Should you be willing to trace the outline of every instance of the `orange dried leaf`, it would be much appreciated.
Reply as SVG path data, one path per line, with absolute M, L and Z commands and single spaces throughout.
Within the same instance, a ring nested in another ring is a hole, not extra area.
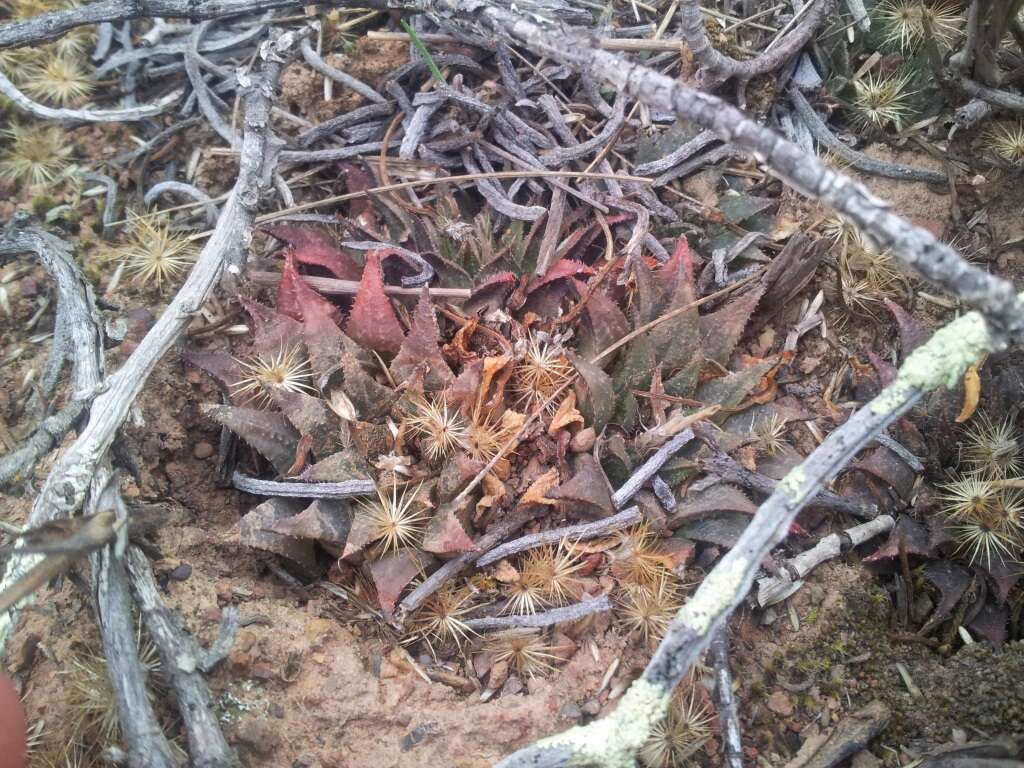
M 502 559 L 494 569 L 492 574 L 496 581 L 506 584 L 519 582 L 520 578 L 520 574 L 511 564 L 507 559 Z
M 977 367 L 973 365 L 966 370 L 964 377 L 964 399 L 962 408 L 955 420 L 958 423 L 966 422 L 974 413 L 979 403 L 981 391 L 981 382 Z
M 548 435 L 554 435 L 561 429 L 566 428 L 571 424 L 578 423 L 582 426 L 584 423 L 584 419 L 576 407 L 576 397 L 574 392 L 569 391 L 568 395 L 563 399 L 553 417 L 548 429 Z
M 546 492 L 555 487 L 559 484 L 559 476 L 556 469 L 551 469 L 536 479 L 527 489 L 521 498 L 519 503 L 522 505 L 531 504 L 539 504 L 549 506 L 556 506 L 558 502 L 552 499 L 546 498 Z

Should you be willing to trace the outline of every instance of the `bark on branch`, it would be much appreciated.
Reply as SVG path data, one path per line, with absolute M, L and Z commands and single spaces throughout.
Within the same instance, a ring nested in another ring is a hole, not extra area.
M 452 24 L 473 25 L 478 33 L 494 35 L 517 42 L 572 69 L 601 79 L 657 111 L 672 112 L 752 154 L 779 178 L 807 197 L 822 200 L 854 223 L 882 249 L 890 249 L 900 264 L 982 312 L 998 336 L 1024 339 L 1024 302 L 1017 296 L 1011 283 L 965 262 L 956 251 L 920 227 L 913 226 L 858 183 L 824 165 L 816 158 L 720 99 L 694 89 L 677 80 L 608 52 L 594 49 L 585 35 L 533 13 L 528 16 L 476 0 L 410 0 L 410 4 Z
M 616 710 L 601 721 L 541 740 L 498 763 L 499 768 L 549 767 L 578 764 L 624 768 L 634 765 L 634 756 L 669 705 L 673 689 L 722 627 L 752 586 L 761 562 L 784 537 L 798 512 L 816 496 L 824 483 L 836 475 L 872 437 L 909 409 L 927 390 L 956 384 L 965 370 L 986 352 L 1001 348 L 1003 344 L 989 333 L 984 319 L 973 311 L 940 330 L 906 360 L 893 383 L 834 432 L 799 466 L 790 472 L 760 508 L 735 545 L 709 573 L 688 602 L 680 610 L 641 677 L 627 691 Z
M 706 35 L 703 15 L 699 0 L 683 0 L 679 8 L 680 30 L 684 39 L 701 65 L 697 78 L 698 86 L 706 90 L 713 90 L 733 77 L 744 83 L 757 76 L 772 72 L 780 67 L 806 45 L 828 17 L 835 5 L 835 0 L 812 0 L 797 28 L 781 36 L 779 44 L 773 50 L 768 50 L 749 60 L 736 60 L 722 53 L 713 47 Z
M 28 525 L 33 528 L 56 518 L 69 516 L 82 507 L 95 472 L 128 414 L 129 409 L 158 363 L 185 329 L 225 272 L 232 276 L 238 275 L 245 263 L 245 246 L 262 192 L 271 186 L 271 178 L 281 143 L 271 132 L 269 117 L 272 94 L 288 56 L 297 46 L 300 36 L 285 32 L 270 41 L 260 50 L 264 60 L 264 73 L 251 76 L 252 84 L 245 97 L 244 127 L 238 179 L 222 211 L 216 227 L 182 288 L 125 364 L 107 380 L 105 390 L 95 399 L 88 422 L 73 445 L 60 459 L 40 490 L 29 516 Z M 14 556 L 0 586 L 1 591 L 35 564 L 35 558 Z M 17 608 L 0 617 L 0 653 L 5 645 L 17 616 Z

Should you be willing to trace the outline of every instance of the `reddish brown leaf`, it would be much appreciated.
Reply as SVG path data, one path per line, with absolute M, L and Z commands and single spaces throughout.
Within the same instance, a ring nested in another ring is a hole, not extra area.
M 727 366 L 730 358 L 765 289 L 764 284 L 758 284 L 735 298 L 714 312 L 700 317 L 698 321 L 704 358 L 718 363 L 723 366 Z
M 257 353 L 276 354 L 281 350 L 293 348 L 302 342 L 302 330 L 300 324 L 294 319 L 273 309 L 244 298 L 240 300 L 253 322 L 253 348 Z
M 335 239 L 328 231 L 315 224 L 282 222 L 265 225 L 261 230 L 284 242 L 289 246 L 296 261 L 303 264 L 320 266 L 329 271 L 339 279 L 358 280 L 360 276 L 360 270 L 357 264 L 337 246 Z
M 319 499 L 314 501 L 298 514 L 272 523 L 263 528 L 284 536 L 314 540 L 330 544 L 343 544 L 347 539 L 353 516 L 350 506 L 343 500 Z
M 933 556 L 933 551 L 928 532 L 922 525 L 906 515 L 901 515 L 895 526 L 890 532 L 887 541 L 872 554 L 864 558 L 864 562 L 876 562 L 899 557 L 901 551 L 909 555 Z
M 423 550 L 440 555 L 449 555 L 467 551 L 473 548 L 473 541 L 467 533 L 455 509 L 449 503 L 440 507 L 430 520 L 425 531 L 422 546 Z
M 893 452 L 883 446 L 879 446 L 866 454 L 864 458 L 855 463 L 852 467 L 868 473 L 879 479 L 891 488 L 902 499 L 909 499 L 917 474 L 901 459 Z
M 405 587 L 417 576 L 425 572 L 433 559 L 427 554 L 407 549 L 384 557 L 368 564 L 367 568 L 375 587 L 381 611 L 386 619 L 390 619 L 398 599 Z
M 614 507 L 605 476 L 599 464 L 590 454 L 581 454 L 576 458 L 575 473 L 568 481 L 546 493 L 547 498 L 561 500 L 569 511 L 589 518 L 602 518 L 614 515 Z
M 526 292 L 528 294 L 555 280 L 573 277 L 577 275 L 590 275 L 595 272 L 591 267 L 581 262 L 568 259 L 561 259 L 552 265 L 544 275 L 531 280 L 527 287 Z
M 239 541 L 244 545 L 276 553 L 286 558 L 298 566 L 308 575 L 314 575 L 319 573 L 314 552 L 314 545 L 312 541 L 274 533 L 274 527 L 284 520 L 300 512 L 303 505 L 302 501 L 291 499 L 271 498 L 254 508 L 241 519 L 239 529 Z
M 599 353 L 627 334 L 630 329 L 628 322 L 615 301 L 599 288 L 592 293 L 586 304 L 580 326 L 581 337 L 578 353 L 582 359 L 591 360 Z M 586 291 L 586 286 L 578 281 L 572 281 L 581 297 Z M 608 359 L 601 362 L 607 365 Z
M 435 390 L 442 389 L 455 378 L 450 368 L 441 355 L 439 343 L 439 331 L 434 309 L 426 286 L 424 286 L 413 317 L 410 331 L 403 341 L 400 350 L 390 365 L 390 371 L 396 382 L 402 382 L 408 379 L 417 368 L 425 368 L 423 376 L 423 385 L 426 390 Z
M 309 315 L 324 315 L 336 322 L 340 319 L 340 313 L 336 307 L 307 285 L 298 272 L 292 254 L 287 254 L 275 304 L 277 311 L 301 321 Z
M 1014 562 L 1007 561 L 998 551 L 990 560 L 980 564 L 989 575 L 996 588 L 996 594 L 1000 604 L 1005 603 L 1010 591 L 1024 575 L 1024 565 Z
M 224 353 L 214 352 L 205 352 L 194 350 L 189 350 L 182 353 L 182 357 L 185 362 L 201 370 L 216 380 L 223 392 L 230 395 L 238 382 L 245 378 L 245 374 L 236 360 L 231 356 Z M 238 398 L 237 404 L 240 404 L 244 396 Z
M 965 569 L 954 563 L 947 560 L 939 560 L 927 563 L 922 569 L 921 574 L 939 590 L 940 596 L 938 604 L 929 619 L 929 623 L 939 622 L 949 615 L 971 583 L 971 576 Z
M 1006 640 L 1007 634 L 1008 609 L 1005 605 L 995 606 L 990 603 L 986 602 L 981 608 L 977 614 L 967 625 L 972 632 L 989 641 L 996 650 L 1000 649 Z
M 404 337 L 400 323 L 385 293 L 379 255 L 376 251 L 369 251 L 358 292 L 345 328 L 347 335 L 363 346 L 384 353 L 395 354 L 401 347 Z
M 900 340 L 901 358 L 905 359 L 915 349 L 927 340 L 930 335 L 929 331 L 901 307 L 890 299 L 886 298 L 883 302 L 885 306 L 893 316 L 899 329 Z

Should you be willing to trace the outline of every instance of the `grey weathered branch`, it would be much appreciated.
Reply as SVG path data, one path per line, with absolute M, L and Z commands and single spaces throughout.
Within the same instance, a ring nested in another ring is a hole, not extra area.
M 744 467 L 725 453 L 718 451 L 708 458 L 699 459 L 702 471 L 713 473 L 725 481 L 762 494 L 769 495 L 774 492 L 780 482 Z M 826 489 L 822 489 L 808 504 L 820 509 L 851 515 L 863 519 L 873 519 L 878 513 L 877 505 L 844 497 Z
M 0 458 L 0 488 L 24 482 L 32 472 L 39 460 L 57 445 L 67 434 L 86 408 L 87 400 L 79 399 L 70 402 L 59 412 L 43 420 L 28 438 L 23 441 L 21 446 Z
M 102 321 L 97 310 L 91 285 L 75 261 L 67 244 L 58 238 L 43 231 L 28 227 L 11 229 L 0 241 L 0 255 L 33 253 L 48 272 L 56 285 L 57 315 L 50 364 L 54 380 L 66 360 L 72 360 L 72 391 L 69 401 L 60 412 L 44 420 L 20 448 L 0 459 L 0 488 L 11 482 L 19 482 L 29 475 L 38 460 L 63 438 L 97 392 L 103 375 L 103 340 Z M 52 385 L 44 387 L 47 396 Z
M 130 768 L 178 768 L 171 747 L 158 723 L 147 688 L 147 674 L 139 659 L 136 627 L 126 573 L 115 544 L 109 544 L 90 556 L 95 603 L 94 607 L 103 643 L 107 672 L 112 688 L 122 737 Z M 114 509 L 120 518 L 127 514 L 109 459 L 105 457 L 98 468 L 92 486 L 88 512 Z
M 356 78 L 330 65 L 316 53 L 308 39 L 301 43 L 301 54 L 306 62 L 321 75 L 334 81 L 362 96 L 372 103 L 383 104 L 389 102 L 386 98 L 372 88 Z
M 822 118 L 817 114 L 800 91 L 794 87 L 789 90 L 790 98 L 796 111 L 816 141 L 823 145 L 853 167 L 866 173 L 894 179 L 932 183 L 945 183 L 947 179 L 946 175 L 938 172 L 880 160 L 853 149 L 838 139 L 829 129 Z
M 564 540 L 571 543 L 600 537 L 629 526 L 640 523 L 643 519 L 638 507 L 633 506 L 613 516 L 592 522 L 577 524 L 531 534 L 502 544 L 494 548 L 476 561 L 476 567 L 484 567 L 515 554 L 549 544 L 556 544 Z
M 251 75 L 252 85 L 245 97 L 243 142 L 240 155 L 238 179 L 223 209 L 217 225 L 185 283 L 156 323 L 122 367 L 106 381 L 106 388 L 94 401 L 89 420 L 74 443 L 61 457 L 43 485 L 33 504 L 28 525 L 35 528 L 50 520 L 69 516 L 81 508 L 86 498 L 92 477 L 152 371 L 188 325 L 225 272 L 231 277 L 239 275 L 246 259 L 245 245 L 262 191 L 268 188 L 280 144 L 270 131 L 269 114 L 273 92 L 288 55 L 297 42 L 295 34 L 285 33 L 266 43 L 261 51 L 265 64 L 262 76 Z M 36 560 L 31 556 L 14 556 L 11 560 L 0 589 L 17 580 Z M 17 617 L 17 609 L 0 616 L 0 651 L 4 647 Z
M 659 448 L 656 452 L 641 465 L 613 495 L 612 500 L 616 509 L 621 509 L 662 467 L 666 462 L 670 458 L 695 437 L 692 429 L 685 429 Z
M 466 626 L 474 632 L 530 628 L 541 628 L 564 622 L 577 621 L 594 613 L 609 612 L 613 607 L 607 595 L 601 595 L 592 599 L 538 613 L 504 616 L 495 616 L 465 620 Z
M 299 8 L 304 4 L 295 0 L 192 0 L 100 0 L 64 10 L 48 13 L 23 21 L 12 22 L 0 27 L 0 49 L 33 45 L 52 40 L 79 26 L 124 21 L 141 18 L 183 18 L 195 20 L 226 18 L 232 16 L 256 14 L 275 9 Z M 371 0 L 358 0 L 359 8 L 381 5 Z M 345 2 L 328 2 L 323 5 L 345 6 Z
M 956 251 L 923 228 L 912 225 L 858 183 L 824 165 L 817 159 L 720 99 L 698 91 L 673 78 L 613 54 L 593 48 L 586 36 L 534 14 L 528 16 L 474 0 L 409 0 L 416 7 L 464 24 L 471 23 L 503 38 L 512 39 L 553 60 L 603 80 L 655 110 L 674 113 L 756 156 L 772 173 L 804 195 L 821 200 L 845 216 L 883 249 L 890 249 L 897 261 L 905 268 L 934 283 L 985 315 L 995 334 L 1024 339 L 1024 301 L 1017 296 L 1012 284 L 964 261 Z
M 702 89 L 713 90 L 733 77 L 742 82 L 748 81 L 754 77 L 775 71 L 804 47 L 829 16 L 835 5 L 834 0 L 810 0 L 811 8 L 806 10 L 797 28 L 781 36 L 781 41 L 775 48 L 762 53 L 752 59 L 742 61 L 726 56 L 713 47 L 706 35 L 703 14 L 698 0 L 682 0 L 679 11 L 680 30 L 684 39 L 702 66 L 698 74 L 698 84 Z
M 832 534 L 823 538 L 812 548 L 784 562 L 778 574 L 761 578 L 757 582 L 757 605 L 762 608 L 780 602 L 799 588 L 803 578 L 821 563 L 838 556 L 874 537 L 892 529 L 896 523 L 891 515 L 879 515 L 875 519 L 843 531 Z
M 352 480 L 337 482 L 268 481 L 243 475 L 236 471 L 232 477 L 232 486 L 238 490 L 255 495 L 295 498 L 340 499 L 372 494 L 376 492 L 376 483 L 372 480 Z
M 964 91 L 971 96 L 1003 109 L 1019 112 L 1024 112 L 1024 96 L 1008 91 L 990 87 L 966 78 L 961 78 L 960 84 Z
M 733 547 L 708 574 L 691 598 L 680 610 L 641 677 L 628 690 L 613 713 L 595 724 L 579 727 L 542 740 L 514 754 L 497 764 L 502 768 L 511 768 L 581 764 L 625 768 L 634 765 L 634 756 L 669 705 L 674 688 L 749 591 L 762 561 L 785 536 L 799 511 L 817 494 L 822 485 L 842 469 L 873 437 L 910 408 L 926 390 L 957 384 L 966 368 L 984 354 L 1005 345 L 991 334 L 979 313 L 973 311 L 947 325 L 908 357 L 892 384 L 825 439 L 805 461 L 787 475 L 769 499 L 765 501 Z
M 723 762 L 726 768 L 743 768 L 743 757 L 741 733 L 736 703 L 732 688 L 732 678 L 729 660 L 729 643 L 727 626 L 723 626 L 715 635 L 710 644 L 709 653 L 714 671 L 715 687 L 714 692 L 723 739 Z
M 225 740 L 215 713 L 209 688 L 201 672 L 204 668 L 205 653 L 183 627 L 178 617 L 163 603 L 148 560 L 140 550 L 133 546 L 127 549 L 125 560 L 133 592 L 149 634 L 159 651 L 164 674 L 177 699 L 178 709 L 183 719 L 189 742 L 190 764 L 199 768 L 232 768 L 239 765 L 239 760 Z M 234 619 L 233 627 L 237 631 L 237 609 L 230 607 L 224 612 Z M 233 632 L 221 633 L 220 638 L 229 648 L 233 638 Z
M 407 616 L 418 608 L 447 581 L 465 569 L 472 566 L 479 557 L 496 546 L 518 530 L 532 518 L 533 514 L 520 514 L 512 518 L 493 525 L 491 529 L 476 540 L 472 549 L 448 561 L 426 578 L 408 595 L 402 600 L 395 612 L 395 625 L 400 626 Z
M 77 122 L 98 122 L 102 123 L 139 121 L 157 116 L 169 110 L 182 96 L 182 90 L 173 91 L 151 104 L 115 109 L 89 109 L 53 108 L 34 101 L 22 92 L 0 71 L 0 92 L 19 108 L 37 118 L 48 120 L 61 120 Z

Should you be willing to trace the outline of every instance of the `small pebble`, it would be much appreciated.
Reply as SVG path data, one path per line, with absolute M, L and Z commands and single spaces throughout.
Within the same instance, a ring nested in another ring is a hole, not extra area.
M 214 455 L 214 448 L 209 442 L 201 441 L 194 446 L 193 453 L 194 458 L 201 460 L 209 458 Z
M 183 582 L 189 579 L 192 573 L 193 569 L 191 565 L 187 563 L 182 563 L 168 573 L 168 579 L 174 581 Z
M 575 721 L 580 719 L 582 716 L 582 712 L 579 707 L 575 703 L 570 701 L 565 703 L 561 708 L 559 713 L 562 718 Z
M 581 453 L 589 452 L 593 448 L 596 438 L 596 432 L 591 426 L 581 430 L 574 435 L 569 444 L 569 447 L 572 452 Z
M 584 702 L 580 709 L 581 709 L 582 713 L 589 716 L 595 716 L 599 714 L 601 707 L 600 703 L 596 698 L 592 698 Z

